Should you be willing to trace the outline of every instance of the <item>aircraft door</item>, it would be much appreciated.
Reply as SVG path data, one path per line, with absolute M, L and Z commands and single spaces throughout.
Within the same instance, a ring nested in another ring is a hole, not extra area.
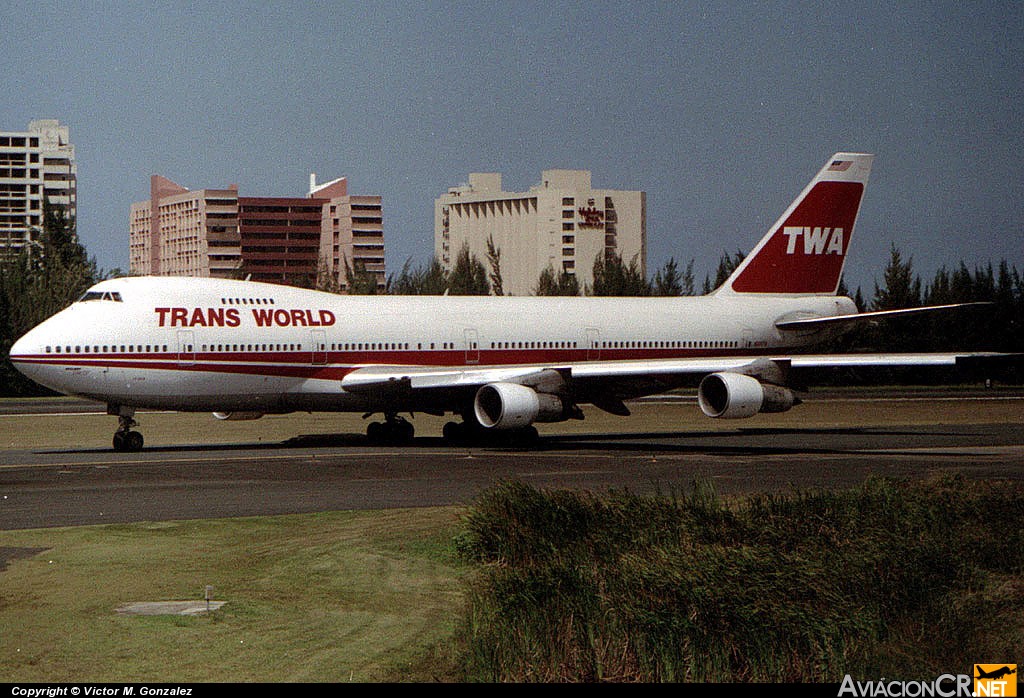
M 465 342 L 465 360 L 466 364 L 479 364 L 480 354 L 477 329 L 468 328 L 464 330 Z
M 742 332 L 742 348 L 747 349 L 751 349 L 754 345 L 754 333 L 752 329 L 744 328 Z
M 313 330 L 311 333 L 311 348 L 312 352 L 311 361 L 312 365 L 327 365 L 326 332 L 323 330 Z
M 195 364 L 195 340 L 194 331 L 190 330 L 180 330 L 177 332 L 178 346 L 178 366 L 191 366 Z
M 596 328 L 586 328 L 586 340 L 587 360 L 596 360 L 600 358 L 600 331 Z

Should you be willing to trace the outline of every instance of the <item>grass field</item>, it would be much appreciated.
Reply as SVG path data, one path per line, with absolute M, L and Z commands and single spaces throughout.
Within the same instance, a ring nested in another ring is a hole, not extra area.
M 310 682 L 451 680 L 452 659 L 441 656 L 460 614 L 465 566 L 458 562 L 451 546 L 460 526 L 460 510 L 439 508 L 366 513 L 348 512 L 233 520 L 117 525 L 0 533 L 0 548 L 21 549 L 27 557 L 11 560 L 0 578 L 0 682 Z M 206 585 L 214 586 L 213 598 L 227 602 L 220 610 L 200 617 L 121 615 L 116 609 L 129 602 L 203 599 Z

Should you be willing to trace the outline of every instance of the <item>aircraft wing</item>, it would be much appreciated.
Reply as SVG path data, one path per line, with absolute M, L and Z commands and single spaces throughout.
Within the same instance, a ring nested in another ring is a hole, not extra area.
M 547 371 L 554 371 L 578 379 L 590 380 L 645 376 L 698 375 L 723 371 L 740 371 L 767 361 L 796 368 L 934 366 L 952 366 L 963 361 L 1006 357 L 1010 355 L 991 352 L 963 352 L 959 353 L 874 353 L 852 354 L 808 354 L 726 357 L 591 361 L 584 362 L 502 366 L 467 366 L 371 365 L 358 368 L 347 374 L 342 381 L 342 388 L 351 392 L 386 389 L 400 384 L 411 389 L 474 387 L 493 382 L 521 382 Z
M 958 353 L 795 354 L 791 355 L 590 361 L 586 362 L 508 366 L 422 366 L 376 365 L 359 367 L 343 377 L 342 386 L 348 392 L 373 395 L 383 400 L 442 394 L 465 397 L 488 383 L 513 383 L 531 387 L 540 392 L 570 395 L 580 403 L 591 403 L 619 414 L 624 408 L 620 404 L 622 400 L 666 391 L 686 384 L 711 373 L 728 372 L 752 375 L 768 382 L 783 383 L 789 369 L 864 367 L 879 368 L 909 366 L 940 367 L 1009 356 L 1005 354 L 980 352 Z

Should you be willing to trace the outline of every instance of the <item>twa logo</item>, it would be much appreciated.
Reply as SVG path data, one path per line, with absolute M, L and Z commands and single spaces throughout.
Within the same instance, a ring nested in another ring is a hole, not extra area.
M 781 231 L 788 238 L 786 253 L 790 255 L 795 254 L 797 250 L 798 240 L 802 239 L 802 250 L 804 255 L 826 255 L 833 254 L 841 256 L 844 254 L 844 228 L 785 226 Z

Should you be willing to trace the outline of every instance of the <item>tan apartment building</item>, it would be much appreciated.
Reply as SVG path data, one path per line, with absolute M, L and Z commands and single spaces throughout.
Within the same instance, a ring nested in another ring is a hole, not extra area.
M 582 290 L 593 281 L 593 265 L 599 255 L 617 254 L 627 263 L 635 258 L 646 276 L 646 201 L 644 192 L 592 188 L 590 171 L 580 170 L 544 170 L 541 182 L 525 192 L 504 192 L 499 173 L 471 173 L 467 184 L 451 188 L 435 201 L 435 256 L 450 271 L 462 246 L 468 246 L 470 253 L 486 265 L 488 239 L 499 251 L 504 292 L 513 295 L 528 295 L 532 293 L 542 272 L 549 267 L 557 274 L 564 271 L 576 276 Z
M 0 255 L 16 255 L 27 245 L 34 243 L 43 225 L 43 201 L 63 210 L 70 221 L 77 216 L 77 166 L 75 160 L 75 150 L 69 139 L 69 128 L 52 119 L 31 120 L 26 131 L 18 132 L 0 131 Z
M 131 204 L 130 210 L 129 233 L 129 271 L 134 275 L 192 276 L 230 278 L 240 268 L 241 254 L 238 215 L 238 186 L 234 185 L 221 189 L 190 190 L 162 176 L 152 175 L 150 183 L 150 200 Z
M 347 289 L 346 262 L 353 271 L 360 269 L 376 276 L 378 290 L 383 291 L 386 285 L 385 256 L 383 225 L 382 198 L 376 195 L 349 195 L 347 178 L 339 178 L 323 184 L 317 184 L 315 174 L 311 174 L 308 197 L 324 201 L 322 212 L 321 260 L 326 263 L 328 273 L 337 280 L 342 290 Z
M 130 273 L 138 275 L 207 276 L 223 278 L 240 278 L 307 287 L 320 283 L 346 289 L 345 260 L 354 268 L 353 259 L 377 276 L 378 286 L 383 288 L 385 281 L 382 205 L 380 196 L 349 196 L 344 177 L 318 188 L 312 175 L 310 191 L 306 197 L 242 197 L 234 184 L 226 188 L 191 191 L 159 175 L 151 177 L 150 200 L 133 204 L 130 210 Z

